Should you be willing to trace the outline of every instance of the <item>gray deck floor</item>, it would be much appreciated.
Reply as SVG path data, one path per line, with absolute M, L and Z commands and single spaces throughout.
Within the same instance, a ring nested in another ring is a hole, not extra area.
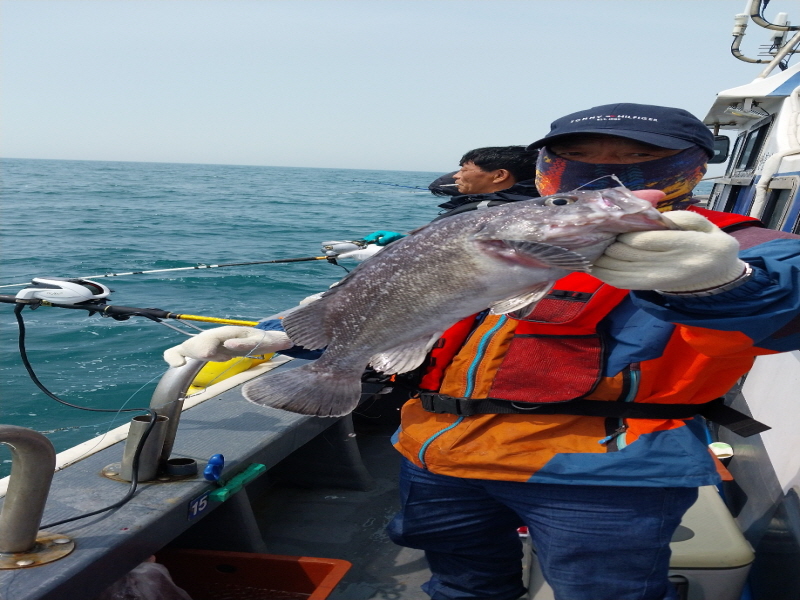
M 364 462 L 374 481 L 374 486 L 367 491 L 322 487 L 312 489 L 278 484 L 260 499 L 252 502 L 268 552 L 275 554 L 314 556 L 345 559 L 353 563 L 352 568 L 329 598 L 333 600 L 359 600 L 376 599 L 399 600 L 424 600 L 429 597 L 419 588 L 430 576 L 422 551 L 399 547 L 388 538 L 384 529 L 398 509 L 397 484 L 400 456 L 392 447 L 389 432 L 359 434 L 357 439 Z

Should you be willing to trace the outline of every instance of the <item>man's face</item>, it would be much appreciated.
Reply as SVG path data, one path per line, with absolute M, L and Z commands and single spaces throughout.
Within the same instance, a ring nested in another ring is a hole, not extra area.
M 453 176 L 460 194 L 475 194 L 490 193 L 509 188 L 514 182 L 507 170 L 501 169 L 490 171 L 485 171 L 472 162 L 466 162 Z
M 651 161 L 678 154 L 681 150 L 668 149 L 625 138 L 599 134 L 577 134 L 554 142 L 548 145 L 549 150 L 556 155 L 569 160 L 594 164 L 630 164 Z

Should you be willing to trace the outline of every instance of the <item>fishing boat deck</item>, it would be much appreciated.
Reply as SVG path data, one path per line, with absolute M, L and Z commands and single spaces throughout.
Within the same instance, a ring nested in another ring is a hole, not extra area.
M 265 553 L 350 560 L 354 566 L 331 598 L 354 600 L 372 598 L 425 599 L 419 585 L 429 577 L 422 553 L 394 546 L 383 529 L 396 510 L 399 456 L 389 442 L 397 422 L 396 408 L 380 402 L 389 419 L 368 415 L 365 426 L 355 431 L 352 418 L 326 419 L 255 407 L 243 398 L 239 389 L 232 389 L 183 413 L 172 456 L 194 458 L 202 469 L 211 453 L 225 454 L 227 477 L 243 472 L 249 465 L 262 464 L 268 471 L 222 502 L 199 503 L 200 498 L 214 489 L 200 474 L 169 483 L 144 483 L 128 503 L 113 511 L 46 529 L 74 540 L 75 550 L 59 560 L 29 568 L 0 570 L 0 599 L 5 600 L 85 600 L 92 598 L 131 569 L 165 547 Z M 128 484 L 101 476 L 107 466 L 120 460 L 123 444 L 115 444 L 55 474 L 43 521 L 48 523 L 110 505 L 123 495 Z M 298 360 L 277 368 L 292 368 L 306 361 Z
M 366 490 L 356 490 L 330 486 L 310 487 L 284 481 L 273 485 L 259 498 L 251 498 L 261 533 L 268 553 L 290 555 L 308 555 L 349 560 L 354 565 L 330 596 L 330 600 L 364 600 L 376 598 L 386 599 L 421 600 L 428 598 L 419 588 L 430 576 L 422 551 L 397 546 L 386 536 L 385 527 L 398 509 L 397 478 L 401 456 L 392 448 L 390 441 L 391 431 L 372 431 L 357 435 L 359 449 L 372 480 Z
M 210 454 L 224 453 L 227 465 L 224 474 L 230 478 L 258 463 L 267 471 L 222 502 L 199 502 L 216 488 L 198 474 L 179 481 L 144 483 L 132 500 L 117 510 L 52 528 L 52 532 L 75 540 L 75 551 L 60 560 L 30 568 L 0 571 L 0 600 L 88 600 L 140 563 L 165 548 L 261 553 L 348 560 L 353 566 L 329 596 L 331 600 L 425 600 L 420 586 L 431 576 L 422 552 L 394 545 L 384 530 L 398 508 L 397 483 L 400 457 L 389 441 L 398 424 L 402 393 L 377 395 L 383 384 L 366 384 L 367 396 L 351 417 L 328 419 L 253 407 L 236 387 L 188 410 L 182 415 L 172 456 L 195 458 L 202 468 Z M 673 571 L 691 585 L 709 569 L 695 567 L 699 555 L 705 562 L 711 544 L 714 556 L 724 554 L 718 574 L 711 574 L 712 584 L 724 587 L 734 574 L 743 582 L 753 555 L 713 486 L 700 493 L 706 498 L 686 514 L 683 529 L 691 534 L 673 541 Z M 113 503 L 119 499 L 127 484 L 103 477 L 101 471 L 122 456 L 121 443 L 90 456 L 55 475 L 43 522 L 47 523 Z M 543 600 L 553 598 L 534 568 L 536 562 L 523 560 L 523 579 L 530 577 L 528 597 Z M 276 368 L 295 368 L 306 361 L 296 360 Z M 707 597 L 729 599 L 719 593 Z

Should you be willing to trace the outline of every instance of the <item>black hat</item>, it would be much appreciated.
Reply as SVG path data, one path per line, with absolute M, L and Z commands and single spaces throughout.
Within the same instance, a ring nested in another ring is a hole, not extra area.
M 431 183 L 428 187 L 432 194 L 439 196 L 453 196 L 462 194 L 458 190 L 455 180 L 453 177 L 458 171 L 455 171 L 439 177 Z
M 554 121 L 551 125 L 551 131 L 543 138 L 528 146 L 529 150 L 540 148 L 559 138 L 574 134 L 585 133 L 603 134 L 632 139 L 664 148 L 683 150 L 695 145 L 704 149 L 710 157 L 714 157 L 714 137 L 707 127 L 698 119 L 690 113 L 681 109 L 659 106 L 628 103 L 619 103 L 600 106 L 571 114 Z

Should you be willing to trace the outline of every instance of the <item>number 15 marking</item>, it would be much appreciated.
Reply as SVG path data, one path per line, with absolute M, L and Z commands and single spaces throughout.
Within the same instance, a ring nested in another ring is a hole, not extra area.
M 207 509 L 209 505 L 208 496 L 209 492 L 207 492 L 202 495 L 190 501 L 188 508 L 188 520 L 194 519 Z

